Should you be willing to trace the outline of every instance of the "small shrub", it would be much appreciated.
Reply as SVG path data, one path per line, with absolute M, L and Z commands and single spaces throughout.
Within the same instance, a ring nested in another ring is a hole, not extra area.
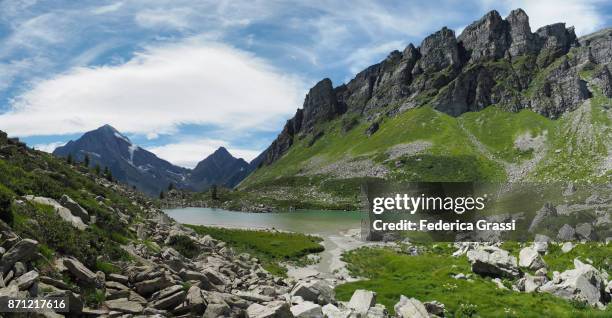
M 0 184 L 0 218 L 8 224 L 11 225 L 13 224 L 13 212 L 11 207 L 13 198 L 13 194 L 9 189 L 4 186 Z
M 188 258 L 192 258 L 198 255 L 200 251 L 195 243 L 188 236 L 182 235 L 172 236 L 168 245 L 169 245 L 175 249 L 184 256 Z

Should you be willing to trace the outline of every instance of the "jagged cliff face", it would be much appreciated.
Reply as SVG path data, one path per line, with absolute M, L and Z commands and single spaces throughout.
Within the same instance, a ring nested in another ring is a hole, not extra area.
M 564 113 L 575 109 L 593 94 L 579 73 L 585 66 L 606 65 L 612 61 L 612 31 L 603 31 L 578 39 L 572 28 L 568 28 L 562 23 L 545 26 L 532 33 L 527 15 L 522 9 L 517 9 L 504 19 L 495 10 L 469 25 L 457 38 L 452 30 L 445 27 L 424 39 L 419 47 L 410 44 L 402 52 L 394 51 L 383 61 L 367 68 L 346 84 L 334 88 L 330 80 L 325 79 L 315 85 L 306 96 L 303 107 L 287 123 L 277 138 L 265 152 L 264 165 L 269 165 L 283 156 L 297 139 L 312 135 L 317 139 L 323 132 L 317 130 L 317 126 L 346 113 L 376 123 L 381 116 L 394 116 L 407 110 L 425 105 L 452 116 L 458 116 L 464 113 L 481 110 L 490 105 L 498 105 L 509 111 L 529 109 L 554 120 Z M 600 68 L 596 77 L 605 95 L 611 96 L 610 73 L 607 67 Z

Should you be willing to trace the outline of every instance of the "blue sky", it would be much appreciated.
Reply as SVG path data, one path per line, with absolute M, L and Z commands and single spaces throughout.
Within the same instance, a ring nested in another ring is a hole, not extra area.
M 178 165 L 192 166 L 220 146 L 225 146 L 235 155 L 250 160 L 268 146 L 302 102 L 307 89 L 324 77 L 330 77 L 336 86 L 347 81 L 360 70 L 383 59 L 391 50 L 401 50 L 409 43 L 420 44 L 422 38 L 446 25 L 458 32 L 493 8 L 505 16 L 512 9 L 521 7 L 529 14 L 532 30 L 555 21 L 575 26 L 579 36 L 610 25 L 612 6 L 608 1 L 572 1 L 562 0 L 522 1 L 217 1 L 152 0 L 72 1 L 0 0 L 0 128 L 38 148 L 48 150 L 106 123 L 113 125 L 141 146 Z

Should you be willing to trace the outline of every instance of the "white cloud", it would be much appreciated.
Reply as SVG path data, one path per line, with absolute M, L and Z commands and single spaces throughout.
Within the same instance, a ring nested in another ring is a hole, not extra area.
M 384 56 L 388 54 L 394 50 L 403 49 L 404 43 L 400 41 L 390 41 L 392 42 L 382 43 L 382 44 L 370 47 L 366 47 L 360 48 L 356 50 L 347 57 L 345 61 L 349 66 L 350 71 L 354 74 L 362 70 L 366 67 L 375 63 L 379 62 Z
M 195 139 L 182 141 L 175 143 L 158 146 L 146 149 L 154 153 L 159 157 L 164 159 L 176 165 L 191 168 L 195 167 L 197 163 L 211 154 L 220 147 L 224 147 L 235 157 L 244 159 L 248 162 L 261 153 L 261 151 L 248 149 L 234 148 L 228 147 L 229 143 L 222 140 L 202 138 L 204 139 Z
M 155 28 L 159 27 L 177 29 L 185 29 L 190 25 L 189 21 L 192 14 L 192 10 L 187 8 L 176 8 L 172 9 L 148 9 L 137 13 L 135 17 L 136 22 L 141 26 L 151 28 Z
M 119 10 L 123 5 L 123 2 L 117 2 L 112 4 L 103 6 L 95 7 L 92 11 L 93 14 L 105 14 L 115 12 Z
M 543 26 L 560 22 L 565 22 L 567 26 L 574 26 L 576 31 L 577 35 L 584 35 L 598 30 L 604 26 L 606 20 L 605 13 L 598 7 L 606 1 L 598 0 L 540 0 L 536 1 L 522 0 L 509 0 L 501 1 L 481 0 L 483 6 L 489 10 L 495 8 L 503 15 L 508 14 L 512 9 L 521 8 L 526 12 L 529 17 L 532 32 Z
M 148 49 L 123 65 L 74 68 L 69 72 L 48 80 L 43 80 L 13 101 L 11 110 L 0 115 L 0 126 L 11 135 L 22 136 L 80 133 L 108 123 L 125 133 L 147 134 L 152 137 L 156 134 L 174 132 L 180 124 L 203 124 L 212 125 L 226 131 L 257 130 L 276 130 L 278 125 L 301 104 L 305 89 L 301 79 L 281 73 L 257 57 L 225 45 L 192 40 Z
M 50 142 L 52 143 L 44 144 L 35 144 L 33 147 L 34 149 L 42 151 L 49 153 L 52 153 L 57 147 L 62 146 L 66 143 L 64 142 Z

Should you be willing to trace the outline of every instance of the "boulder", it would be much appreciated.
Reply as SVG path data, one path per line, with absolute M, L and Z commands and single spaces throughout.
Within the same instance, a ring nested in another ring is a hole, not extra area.
M 322 305 L 332 302 L 335 297 L 335 294 L 333 288 L 330 284 L 323 280 L 311 280 L 313 281 L 301 282 L 297 283 L 290 293 L 292 297 L 299 296 L 306 301 L 310 301 Z
M 595 233 L 593 227 L 590 223 L 582 223 L 577 225 L 575 230 L 576 234 L 579 239 L 588 240 L 593 240 L 595 237 Z
M 203 295 L 202 291 L 199 287 L 195 286 L 191 286 L 187 292 L 185 299 L 185 303 L 184 304 L 188 311 L 194 314 L 199 314 L 199 315 L 203 314 L 207 306 L 207 302 Z
M 113 311 L 117 311 L 122 313 L 133 314 L 137 314 L 143 312 L 144 307 L 140 304 L 136 302 L 127 300 L 125 297 L 120 299 L 110 300 L 104 302 L 104 304 L 109 310 Z
M 348 318 L 350 317 L 352 312 L 350 309 L 346 309 L 342 310 L 330 303 L 322 307 L 322 312 L 325 317 L 330 318 Z
M 536 234 L 533 245 L 537 252 L 542 254 L 547 252 L 548 250 L 548 245 L 550 241 L 550 239 L 547 235 Z
M 95 284 L 97 280 L 97 275 L 86 267 L 86 266 L 76 259 L 71 257 L 63 258 L 63 264 L 74 277 L 79 281 L 86 284 Z
M 170 309 L 175 307 L 182 303 L 186 296 L 186 292 L 183 290 L 181 290 L 177 292 L 166 296 L 166 297 L 158 299 L 151 304 L 153 308 L 160 309 Z
M 260 304 L 255 303 L 249 306 L 246 311 L 249 318 L 289 318 L 294 317 L 290 309 L 288 304 L 284 302 L 277 301 L 266 304 L 265 306 Z
M 575 231 L 573 227 L 567 224 L 564 224 L 559 230 L 557 236 L 557 238 L 561 241 L 570 241 L 575 239 Z
M 429 315 L 425 306 L 418 300 L 414 298 L 408 298 L 401 294 L 399 302 L 395 304 L 394 309 L 397 317 L 402 318 L 428 318 Z
M 541 226 L 546 226 L 546 220 L 557 216 L 557 211 L 555 207 L 550 203 L 546 203 L 540 210 L 536 212 L 536 214 L 531 223 L 529 227 L 528 231 L 532 233 Z
M 143 296 L 147 296 L 153 293 L 162 289 L 173 285 L 171 279 L 167 275 L 163 275 L 156 278 L 139 282 L 134 285 L 135 289 L 137 293 Z
M 69 223 L 74 227 L 80 230 L 84 230 L 87 226 L 80 217 L 73 215 L 71 211 L 67 208 L 61 205 L 60 203 L 53 199 L 44 197 L 38 197 L 29 195 L 25 196 L 26 200 L 34 202 L 40 204 L 52 206 L 56 214 L 65 221 Z
M 354 310 L 358 314 L 365 316 L 367 313 L 369 308 L 376 304 L 376 293 L 371 291 L 366 290 L 358 289 L 353 294 L 347 306 L 349 308 Z
M 64 194 L 60 199 L 60 204 L 69 210 L 72 214 L 73 215 L 80 218 L 83 222 L 88 223 L 90 222 L 90 217 L 87 211 L 83 208 L 80 205 L 67 195 Z
M 320 305 L 319 305 L 312 302 L 306 301 L 299 304 L 292 306 L 290 310 L 294 317 L 299 318 L 318 318 L 323 317 L 322 309 Z
M 429 314 L 434 315 L 439 317 L 443 317 L 444 315 L 445 309 L 445 305 L 437 301 L 431 301 L 423 303 L 423 304 Z
M 12 281 L 11 281 L 10 285 L 16 285 L 19 289 L 20 290 L 26 290 L 30 288 L 33 284 L 39 280 L 39 274 L 36 270 L 32 270 L 20 276 Z
M 575 269 L 566 271 L 555 276 L 552 281 L 548 282 L 540 287 L 540 291 L 550 293 L 569 300 L 583 301 L 592 306 L 596 306 L 599 302 L 604 303 L 605 283 L 604 275 L 591 265 L 582 263 L 577 259 L 574 260 Z
M 569 253 L 574 247 L 573 243 L 571 242 L 566 242 L 562 244 L 561 251 L 564 253 Z
M 381 304 L 377 304 L 374 306 L 369 308 L 369 309 L 366 315 L 367 318 L 384 318 L 388 317 L 388 312 L 385 306 Z
M 207 277 L 210 282 L 211 283 L 215 285 L 221 285 L 225 286 L 230 284 L 230 280 L 224 275 L 219 272 L 209 268 L 208 268 L 202 271 L 202 273 Z
M 209 304 L 206 309 L 202 317 L 203 318 L 209 318 L 228 317 L 228 316 L 231 311 L 230 307 L 225 303 L 216 303 L 214 304 Z
M 150 300 L 156 300 L 160 299 L 165 298 L 178 292 L 183 290 L 183 287 L 180 285 L 175 285 L 168 287 L 156 292 L 151 295 Z
M 80 295 L 68 290 L 60 290 L 45 294 L 45 296 L 50 298 L 55 297 L 66 297 L 68 300 L 69 312 L 73 314 L 80 314 L 83 309 L 83 304 L 82 299 Z
M 21 261 L 27 261 L 31 259 L 35 256 L 38 251 L 38 242 L 34 240 L 28 239 L 23 239 L 18 242 L 14 245 L 5 253 L 4 253 L 0 259 L 0 265 L 2 269 L 2 273 L 5 274 L 13 267 L 16 262 Z
M 533 276 L 529 274 L 525 274 L 524 278 L 523 291 L 528 293 L 537 291 L 538 289 L 548 281 L 547 277 L 539 275 Z
M 472 266 L 472 271 L 475 273 L 487 276 L 502 277 L 508 277 L 513 278 L 519 276 L 520 272 L 517 266 L 517 262 L 516 257 L 512 256 L 506 251 L 494 246 L 480 246 L 475 249 L 468 251 L 467 256 Z
M 520 250 L 519 257 L 519 266 L 533 270 L 537 270 L 546 266 L 544 261 L 538 252 L 535 247 L 526 247 Z
M 13 268 L 14 269 L 15 277 L 18 277 L 24 274 L 27 270 L 25 264 L 22 262 L 16 262 Z
M 258 294 L 253 292 L 243 291 L 239 291 L 235 293 L 237 296 L 242 298 L 248 301 L 260 303 L 272 301 L 273 299 L 272 297 Z

